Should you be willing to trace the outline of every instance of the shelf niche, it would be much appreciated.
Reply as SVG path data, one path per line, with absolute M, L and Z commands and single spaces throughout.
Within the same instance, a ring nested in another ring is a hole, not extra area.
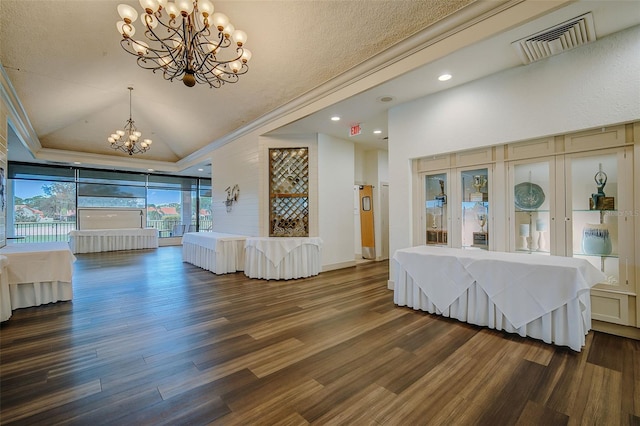
M 309 159 L 308 148 L 270 148 L 269 152 L 270 194 L 270 225 L 269 236 L 274 237 L 309 237 Z

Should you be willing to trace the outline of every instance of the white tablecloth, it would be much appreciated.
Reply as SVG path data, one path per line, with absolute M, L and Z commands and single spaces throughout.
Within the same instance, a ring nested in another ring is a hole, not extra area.
M 604 280 L 605 276 L 585 260 L 564 257 L 454 249 L 421 246 L 396 251 L 393 258 L 397 264 L 395 280 L 394 303 L 455 318 L 471 323 L 538 338 L 550 343 L 569 346 L 578 352 L 584 343 L 584 335 L 589 331 L 591 324 L 589 289 L 595 284 Z
M 251 278 L 272 279 L 293 279 L 318 275 L 321 269 L 321 259 L 320 255 L 322 240 L 318 237 L 248 237 L 245 244 L 245 275 Z
M 108 229 L 86 230 L 75 230 L 69 232 L 70 239 L 69 244 L 73 253 L 85 253 L 109 251 L 143 249 L 158 248 L 158 230 L 150 228 L 143 229 L 139 228 L 132 228 L 130 229 Z
M 65 300 L 72 300 L 72 285 L 73 263 L 76 259 L 70 249 L 68 244 L 63 242 L 51 242 L 47 243 L 27 243 L 9 244 L 0 250 L 0 255 L 5 256 L 8 261 L 7 269 L 12 309 L 34 306 Z
M 11 317 L 12 313 L 9 284 L 8 279 L 8 260 L 6 256 L 0 256 L 0 322 L 5 321 Z
M 244 270 L 244 247 L 247 236 L 215 232 L 195 232 L 184 234 L 182 238 L 182 251 L 183 261 L 187 262 L 204 269 L 220 274 L 232 273 Z

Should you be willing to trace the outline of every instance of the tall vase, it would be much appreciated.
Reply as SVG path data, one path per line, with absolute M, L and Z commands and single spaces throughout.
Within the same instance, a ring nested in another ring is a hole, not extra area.
M 609 229 L 607 224 L 585 224 L 583 229 L 582 248 L 583 253 L 590 255 L 594 255 L 605 256 L 611 254 L 612 250 L 612 246 Z
M 547 229 L 547 224 L 541 219 L 536 219 L 536 229 L 538 232 L 538 245 L 537 250 L 540 251 L 545 251 L 546 249 L 546 244 L 545 233 Z
M 530 248 L 529 242 L 530 232 L 530 228 L 529 224 L 520 224 L 519 227 L 519 235 L 521 239 L 521 243 L 520 248 L 522 250 L 529 250 Z

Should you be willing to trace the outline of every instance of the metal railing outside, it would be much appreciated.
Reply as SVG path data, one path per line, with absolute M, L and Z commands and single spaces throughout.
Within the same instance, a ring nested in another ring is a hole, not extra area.
M 69 232 L 76 229 L 76 222 L 47 221 L 45 222 L 16 222 L 14 225 L 14 231 L 13 235 L 6 238 L 12 241 L 21 243 L 44 242 L 69 242 Z M 195 222 L 190 225 L 183 224 L 180 220 L 172 221 L 155 220 L 147 222 L 147 227 L 158 229 L 160 238 L 181 236 L 186 232 L 195 232 Z M 200 231 L 210 230 L 213 222 L 209 219 L 200 219 Z
M 150 228 L 158 229 L 160 238 L 183 236 L 182 235 L 187 232 L 196 232 L 196 225 L 195 221 L 191 224 L 185 224 L 180 220 L 170 221 L 172 220 L 147 220 L 147 227 Z M 212 219 L 200 219 L 200 225 L 199 230 L 201 231 L 210 230 L 212 226 Z
M 18 222 L 14 224 L 14 235 L 7 238 L 17 242 L 25 243 L 32 242 L 48 242 L 57 241 L 68 242 L 69 238 L 68 233 L 76 228 L 75 222 Z

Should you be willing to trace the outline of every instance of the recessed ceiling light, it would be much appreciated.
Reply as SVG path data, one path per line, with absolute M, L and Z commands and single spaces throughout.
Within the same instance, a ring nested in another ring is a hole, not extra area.
M 199 171 L 201 172 L 205 169 L 200 168 L 196 170 L 198 170 Z
M 376 134 L 380 134 L 383 132 L 380 130 L 374 130 L 373 133 Z
M 390 96 L 383 96 L 376 99 L 380 102 L 381 102 L 385 103 L 390 102 L 394 100 L 394 97 Z
M 77 161 L 76 161 L 72 164 L 79 165 L 82 163 Z
M 331 119 L 333 121 L 339 121 L 340 119 L 340 117 L 338 116 L 332 116 Z
M 451 79 L 452 77 L 452 75 L 448 74 L 443 74 L 438 77 L 439 82 L 440 81 L 446 81 Z
M 149 172 L 153 172 L 155 170 L 151 168 L 148 169 Z

